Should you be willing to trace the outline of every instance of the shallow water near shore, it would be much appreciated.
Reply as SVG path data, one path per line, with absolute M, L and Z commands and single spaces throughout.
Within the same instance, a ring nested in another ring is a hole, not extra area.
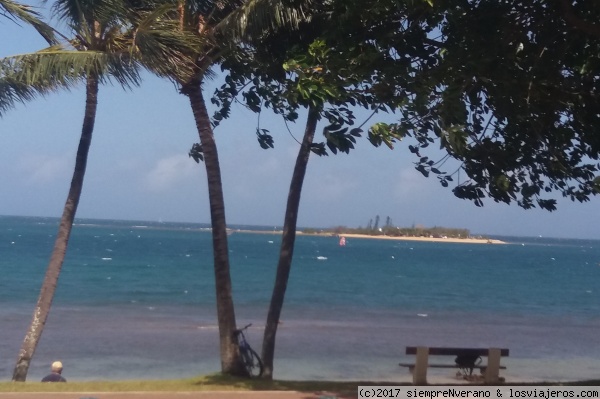
M 600 241 L 510 238 L 502 237 L 509 245 L 462 244 L 375 240 L 347 240 L 347 246 L 340 247 L 335 237 L 299 236 L 276 346 L 275 378 L 284 379 L 367 380 L 409 382 L 410 374 L 397 363 L 412 360 L 403 354 L 406 345 L 489 347 L 509 347 L 511 355 L 503 361 L 507 381 L 561 381 L 600 377 Z M 68 380 L 103 380 L 180 378 L 216 372 L 220 367 L 215 310 L 211 234 L 201 226 L 136 222 L 77 220 L 48 323 L 30 369 L 29 380 L 40 380 L 53 360 L 62 359 Z M 0 380 L 9 380 L 46 268 L 57 227 L 57 219 L 0 217 Z M 229 239 L 237 325 L 253 324 L 246 335 L 252 346 L 259 351 L 277 261 L 279 235 L 233 233 Z M 444 382 L 454 381 L 455 370 L 430 371 L 431 378 Z

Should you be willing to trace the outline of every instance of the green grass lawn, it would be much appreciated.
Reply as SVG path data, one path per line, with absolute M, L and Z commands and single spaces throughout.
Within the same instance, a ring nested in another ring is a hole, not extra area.
M 341 382 L 331 381 L 267 381 L 256 379 L 249 379 L 235 378 L 217 374 L 186 379 L 167 380 L 95 381 L 83 382 L 53 383 L 28 382 L 22 383 L 0 382 L 0 392 L 113 392 L 144 391 L 214 391 L 237 390 L 289 390 L 309 392 L 324 391 L 336 393 L 341 396 L 355 393 L 358 385 L 411 385 L 406 383 L 355 381 L 345 381 Z M 600 380 L 590 380 L 557 384 L 549 382 L 545 383 L 515 384 L 506 385 L 564 385 L 599 386 Z
M 267 381 L 256 379 L 235 378 L 216 374 L 188 379 L 168 380 L 98 381 L 57 383 L 25 382 L 26 383 L 0 382 L 0 392 L 113 392 L 142 391 L 208 391 L 241 390 L 290 390 L 311 392 L 318 391 L 324 391 L 340 393 L 355 393 L 358 385 L 387 385 L 391 383 L 314 381 Z

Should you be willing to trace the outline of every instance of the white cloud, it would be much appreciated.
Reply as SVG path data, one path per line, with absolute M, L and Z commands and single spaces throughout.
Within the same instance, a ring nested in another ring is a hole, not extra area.
M 168 157 L 159 160 L 149 173 L 145 176 L 144 181 L 146 188 L 155 192 L 168 190 L 198 173 L 200 166 L 193 161 L 188 155 L 180 154 Z
M 59 180 L 63 180 L 68 177 L 72 167 L 72 161 L 68 156 L 56 157 L 40 155 L 35 156 L 31 155 L 26 155 L 19 160 L 19 169 L 25 173 L 25 177 L 24 180 L 30 183 L 50 183 Z

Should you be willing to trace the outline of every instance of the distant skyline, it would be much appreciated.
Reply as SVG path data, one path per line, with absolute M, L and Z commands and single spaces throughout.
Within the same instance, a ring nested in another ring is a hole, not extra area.
M 540 209 L 524 210 L 513 204 L 509 206 L 485 200 L 483 209 L 453 196 L 450 188 L 442 188 L 435 177 L 425 178 L 413 167 L 415 156 L 408 151 L 411 138 L 397 144 L 393 152 L 386 147 L 374 148 L 364 136 L 351 153 L 321 157 L 311 155 L 303 192 L 298 223 L 301 227 L 365 226 L 379 214 L 382 220 L 389 216 L 396 226 L 420 225 L 465 228 L 476 234 L 600 239 L 600 198 L 582 204 L 559 198 L 557 211 L 551 213 Z M 87 218 L 210 223 L 204 165 L 195 163 L 187 154 L 198 138 L 189 104 L 171 83 L 146 74 L 142 86 L 131 91 L 108 85 L 100 87 L 98 110 L 83 193 L 77 216 Z M 83 117 L 84 89 L 80 89 L 58 93 L 19 106 L 0 119 L 0 215 L 11 215 L 60 217 L 71 177 Z M 215 130 L 222 171 L 228 224 L 282 226 L 290 180 L 299 145 L 290 135 L 281 120 L 266 111 L 260 116 L 260 127 L 270 130 L 275 139 L 275 149 L 263 150 L 258 146 L 255 133 L 258 116 L 235 104 L 231 117 Z M 0 22 L 0 37 L 16 39 L 3 41 L 0 57 L 41 49 L 45 43 L 31 30 L 3 18 Z M 297 123 L 289 125 L 294 137 L 301 140 L 305 120 L 302 115 Z M 216 83 L 209 84 L 204 93 L 208 103 Z M 319 124 L 316 140 L 323 140 Z M 358 123 L 369 114 L 361 111 Z M 368 121 L 377 123 L 379 115 Z M 382 114 L 389 122 L 393 116 Z

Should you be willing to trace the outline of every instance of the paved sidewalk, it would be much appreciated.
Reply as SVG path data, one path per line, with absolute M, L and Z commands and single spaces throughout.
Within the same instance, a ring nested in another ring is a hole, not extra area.
M 66 392 L 54 393 L 50 392 L 38 393 L 0 393 L 0 399 L 147 399 L 237 399 L 345 399 L 349 397 L 338 396 L 333 393 L 319 392 L 277 391 L 196 391 L 194 392 L 89 392 L 80 393 L 74 392 Z

